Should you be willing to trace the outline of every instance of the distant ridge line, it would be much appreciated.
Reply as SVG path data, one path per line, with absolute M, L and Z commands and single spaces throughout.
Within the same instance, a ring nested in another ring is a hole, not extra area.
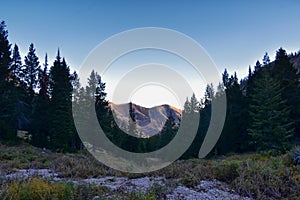
M 129 105 L 127 104 L 132 103 L 132 105 L 145 108 L 146 109 L 152 109 L 154 108 L 163 106 L 167 106 L 176 111 L 180 113 L 182 113 L 182 109 L 180 109 L 174 106 L 167 104 L 156 105 L 151 107 L 147 107 L 139 105 L 135 103 L 130 102 L 126 103 L 122 103 L 116 104 L 118 103 L 109 102 L 108 105 L 111 106 L 111 105 L 116 106 Z

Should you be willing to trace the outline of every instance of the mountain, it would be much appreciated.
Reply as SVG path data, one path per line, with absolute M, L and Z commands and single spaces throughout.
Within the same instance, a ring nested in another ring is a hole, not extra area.
M 300 73 L 300 50 L 299 53 L 295 54 L 291 56 L 290 55 L 290 60 L 293 65 L 297 70 L 297 73 Z
M 174 118 L 176 124 L 178 127 L 181 119 L 182 112 L 181 110 L 167 104 L 153 107 L 152 108 L 148 108 L 132 103 L 119 104 L 109 103 L 109 105 L 112 110 L 114 114 L 115 120 L 120 128 L 124 130 L 128 126 L 129 118 L 129 109 L 131 104 L 134 113 L 138 132 L 140 133 L 140 137 L 145 138 L 150 137 L 156 134 L 160 133 L 166 121 L 170 115 Z

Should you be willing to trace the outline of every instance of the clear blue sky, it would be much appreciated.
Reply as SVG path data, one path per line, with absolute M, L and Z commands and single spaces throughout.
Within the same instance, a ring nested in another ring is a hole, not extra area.
M 66 0 L 62 1 L 44 1 L 40 0 L 32 1 L 2 1 L 0 5 L 0 20 L 5 20 L 8 28 L 10 41 L 19 45 L 22 55 L 26 55 L 30 42 L 34 43 L 41 61 L 47 51 L 50 60 L 54 58 L 58 47 L 61 49 L 61 53 L 72 68 L 77 69 L 91 50 L 102 41 L 112 35 L 129 29 L 141 27 L 161 27 L 173 29 L 182 32 L 196 40 L 206 49 L 221 71 L 226 67 L 230 72 L 237 71 L 240 78 L 247 74 L 248 66 L 253 65 L 257 59 L 261 59 L 265 52 L 269 53 L 271 60 L 274 59 L 275 52 L 279 47 L 283 47 L 289 52 L 294 52 L 300 50 L 300 1 L 296 0 L 234 0 L 220 1 L 212 0 L 203 1 L 199 0 L 189 1 L 161 1 L 157 0 L 141 1 L 132 1 L 128 0 L 112 1 L 97 0 L 93 1 Z

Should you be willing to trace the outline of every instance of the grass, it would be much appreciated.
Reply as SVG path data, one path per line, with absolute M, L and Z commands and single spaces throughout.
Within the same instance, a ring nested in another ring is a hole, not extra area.
M 293 155 L 299 152 L 299 146 L 287 154 L 274 156 L 270 153 L 259 154 L 253 153 L 226 156 L 209 159 L 201 159 L 179 160 L 165 168 L 151 173 L 141 174 L 130 174 L 117 171 L 109 168 L 101 164 L 85 151 L 74 154 L 53 153 L 36 148 L 26 144 L 16 146 L 10 146 L 0 145 L 0 175 L 14 171 L 15 169 L 46 168 L 52 169 L 58 173 L 60 177 L 71 179 L 96 178 L 110 175 L 115 176 L 126 176 L 130 178 L 136 178 L 144 176 L 163 176 L 169 179 L 178 180 L 180 183 L 190 187 L 196 186 L 202 180 L 211 180 L 216 179 L 224 182 L 228 184 L 241 195 L 245 195 L 257 199 L 297 199 L 300 195 L 300 166 L 295 165 L 293 159 Z M 105 199 L 105 195 L 110 192 L 107 188 L 93 185 L 73 185 L 66 182 L 54 182 L 35 178 L 24 181 L 8 181 L 0 180 L 2 191 L 2 200 L 4 195 L 17 195 L 12 199 L 36 199 L 43 197 L 42 199 L 91 199 L 96 196 L 100 199 Z M 115 199 L 156 199 L 164 197 L 174 185 L 172 186 L 155 186 L 145 193 L 134 191 L 130 193 L 120 190 L 113 194 Z M 66 196 L 57 196 L 62 193 Z M 58 195 L 56 191 L 60 191 Z

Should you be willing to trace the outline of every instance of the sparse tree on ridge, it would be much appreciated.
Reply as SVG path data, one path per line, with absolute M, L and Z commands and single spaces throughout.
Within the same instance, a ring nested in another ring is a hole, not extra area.
M 207 84 L 204 97 L 204 104 L 207 105 L 211 104 L 211 102 L 213 99 L 215 94 L 212 82 L 211 84 Z
M 229 75 L 226 68 L 225 67 L 224 74 L 223 72 L 222 76 L 223 83 L 226 89 L 227 88 L 230 86 L 229 79 Z
M 257 71 L 261 70 L 262 66 L 260 62 L 259 61 L 258 59 L 255 65 L 254 70 L 255 72 L 259 72 Z
M 268 65 L 270 63 L 270 59 L 268 54 L 266 51 L 265 54 L 263 58 L 263 65 Z

